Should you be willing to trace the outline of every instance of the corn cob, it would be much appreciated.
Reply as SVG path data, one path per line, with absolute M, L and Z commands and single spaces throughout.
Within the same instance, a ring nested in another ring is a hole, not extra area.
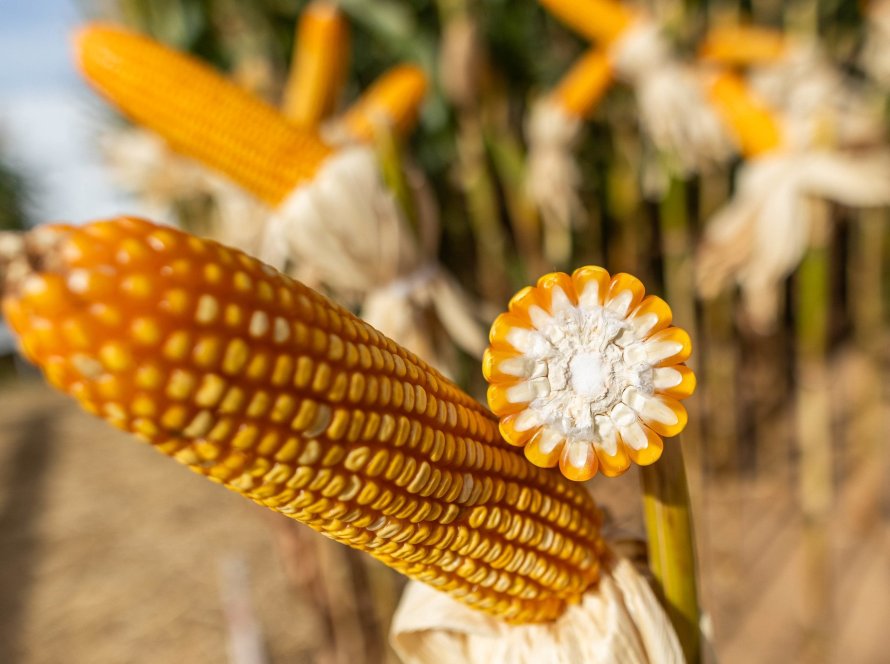
M 776 149 L 781 143 L 781 130 L 778 122 L 764 103 L 754 95 L 742 78 L 733 73 L 724 71 L 717 74 L 711 82 L 708 90 L 710 101 L 727 126 L 735 135 L 743 154 L 748 157 L 757 156 Z
M 607 476 L 621 475 L 633 461 L 642 466 L 656 462 L 664 449 L 661 436 L 676 436 L 686 426 L 687 413 L 679 401 L 691 395 L 696 385 L 694 373 L 682 364 L 691 354 L 691 341 L 686 331 L 670 325 L 673 316 L 668 305 L 656 296 L 646 296 L 642 282 L 627 274 L 610 275 L 602 268 L 590 266 L 578 269 L 570 276 L 560 272 L 543 276 L 536 285 L 519 291 L 510 302 L 508 312 L 500 315 L 491 326 L 491 344 L 483 358 L 483 373 L 489 382 L 488 401 L 493 412 L 501 417 L 500 432 L 509 443 L 525 448 L 525 456 L 537 466 L 558 467 L 571 480 L 587 480 L 600 470 Z
M 80 70 L 99 92 L 133 121 L 163 136 L 175 150 L 223 173 L 267 203 L 277 205 L 300 183 L 312 178 L 320 165 L 333 152 L 315 133 L 299 129 L 289 123 L 274 109 L 228 81 L 203 63 L 165 47 L 147 38 L 116 27 L 93 25 L 82 30 L 75 41 Z
M 552 91 L 551 96 L 562 109 L 571 117 L 586 118 L 594 109 L 612 82 L 612 67 L 609 59 L 604 51 L 597 49 L 589 49 L 571 68 L 562 78 L 556 88 Z
M 285 90 L 283 105 L 284 114 L 294 125 L 305 128 L 314 128 L 334 112 L 338 97 L 345 83 L 349 59 L 349 27 L 345 18 L 336 5 L 326 0 L 315 0 L 308 5 L 301 15 L 298 24 L 290 74 Z
M 539 0 L 540 4 L 574 31 L 591 41 L 599 41 L 606 46 L 619 38 L 636 19 L 635 13 L 615 0 Z
M 399 135 L 406 136 L 415 125 L 426 91 L 427 83 L 425 73 L 418 67 L 407 63 L 395 67 L 381 75 L 348 110 L 342 118 L 343 125 L 352 137 L 362 141 L 370 141 L 374 138 L 376 122 L 384 121 Z
M 744 66 L 761 65 L 777 61 L 785 54 L 787 46 L 785 37 L 781 32 L 762 27 L 738 25 L 728 25 L 711 29 L 700 44 L 698 54 L 702 61 L 725 66 Z
M 238 251 L 142 220 L 122 219 L 79 227 L 45 226 L 28 236 L 3 285 L 3 310 L 27 357 L 41 367 L 50 383 L 76 398 L 85 409 L 150 442 L 156 449 L 230 489 L 304 523 L 338 541 L 367 552 L 398 571 L 448 593 L 468 605 L 515 623 L 553 620 L 598 579 L 603 548 L 599 511 L 583 488 L 529 464 L 498 436 L 497 418 L 428 365 L 323 296 Z

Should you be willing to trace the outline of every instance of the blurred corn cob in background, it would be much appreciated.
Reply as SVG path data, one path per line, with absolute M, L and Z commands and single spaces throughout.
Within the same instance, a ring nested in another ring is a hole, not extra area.
M 225 174 L 277 210 L 264 227 L 255 231 L 260 240 L 260 253 L 277 267 L 288 268 L 312 283 L 324 285 L 346 302 L 358 302 L 376 296 L 387 296 L 386 304 L 366 313 L 373 322 L 432 360 L 443 358 L 432 344 L 435 335 L 430 328 L 430 315 L 466 349 L 479 355 L 484 338 L 460 293 L 420 245 L 390 193 L 383 187 L 372 149 L 360 146 L 332 147 L 314 130 L 297 128 L 269 106 L 226 81 L 199 62 L 121 29 L 95 27 L 84 30 L 79 41 L 80 64 L 86 76 L 128 116 L 164 137 L 173 148 Z M 394 109 L 375 94 L 351 115 L 356 119 Z M 407 126 L 413 109 L 400 98 L 393 118 L 381 118 Z M 418 70 L 404 69 L 397 77 L 408 76 L 408 86 L 417 90 Z M 356 235 L 367 237 L 367 241 L 355 242 Z
M 402 137 L 409 135 L 417 122 L 420 108 L 427 91 L 427 82 L 425 74 L 419 67 L 406 64 L 392 68 L 378 78 L 344 114 L 340 121 L 349 136 L 358 141 L 371 142 L 378 130 L 382 127 Z
M 348 22 L 336 4 L 327 0 L 317 0 L 308 4 L 301 14 L 298 22 L 290 69 L 284 91 L 282 106 L 283 113 L 295 125 L 306 128 L 315 128 L 335 112 L 348 76 L 350 51 L 351 47 Z
M 684 176 L 721 164 L 731 156 L 731 145 L 722 127 L 707 103 L 706 96 L 692 67 L 675 56 L 673 46 L 655 20 L 636 10 L 632 10 L 617 0 L 539 0 L 541 4 L 572 29 L 586 38 L 602 43 L 614 68 L 616 78 L 626 82 L 634 88 L 641 127 L 668 165 L 669 171 Z M 665 185 L 656 179 L 652 193 L 659 197 L 664 193 Z
M 736 74 L 724 72 L 715 74 L 710 89 L 713 102 L 750 160 L 739 176 L 739 187 L 734 199 L 709 221 L 699 252 L 698 287 L 704 297 L 712 297 L 732 281 L 739 282 L 751 325 L 762 332 L 774 328 L 779 311 L 781 283 L 796 267 L 806 250 L 815 209 L 818 205 L 824 210 L 828 199 L 852 206 L 876 206 L 890 204 L 890 153 L 882 143 L 851 146 L 839 140 L 843 134 L 815 134 L 811 129 L 815 121 L 822 127 L 841 127 L 846 119 L 827 108 L 812 109 L 821 118 L 801 117 L 796 112 L 784 117 L 771 108 Z M 838 142 L 818 139 L 823 136 L 837 136 Z
M 297 184 L 311 180 L 322 162 L 335 152 L 313 132 L 299 129 L 286 122 L 273 108 L 214 73 L 208 66 L 163 47 L 149 39 L 116 27 L 96 25 L 85 29 L 78 35 L 76 45 L 79 67 L 86 77 L 113 103 L 139 124 L 163 136 L 174 150 L 190 156 L 225 174 L 261 200 L 272 206 L 280 204 Z

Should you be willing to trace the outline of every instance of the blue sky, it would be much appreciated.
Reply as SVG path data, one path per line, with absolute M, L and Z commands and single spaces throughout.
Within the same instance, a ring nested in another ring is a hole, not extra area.
M 111 184 L 97 149 L 95 138 L 105 116 L 104 106 L 90 93 L 73 68 L 68 35 L 81 18 L 75 0 L 0 0 L 0 148 L 28 178 L 34 192 L 31 212 L 34 220 L 80 222 L 124 213 L 139 214 L 142 209 L 138 202 L 123 195 Z M 10 343 L 7 334 L 0 324 L 0 353 Z
M 95 137 L 103 121 L 103 107 L 80 80 L 72 64 L 69 35 L 80 20 L 80 12 L 75 0 L 0 0 L 0 146 L 31 182 L 34 193 L 32 214 L 37 221 L 63 220 L 77 222 L 124 212 L 139 213 L 139 204 L 116 191 L 110 182 L 97 150 Z

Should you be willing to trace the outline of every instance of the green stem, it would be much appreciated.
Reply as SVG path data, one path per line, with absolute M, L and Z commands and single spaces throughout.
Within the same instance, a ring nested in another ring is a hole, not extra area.
M 541 252 L 541 223 L 533 203 L 525 192 L 525 155 L 517 137 L 505 128 L 499 127 L 494 131 L 489 132 L 485 138 L 493 167 L 503 188 L 510 224 L 527 273 L 522 277 L 526 281 L 547 271 L 547 264 Z
M 421 225 L 420 224 L 410 186 L 406 177 L 403 161 L 401 146 L 397 136 L 391 128 L 384 125 L 375 128 L 374 142 L 382 177 L 388 188 L 392 192 L 416 233 Z
M 661 460 L 649 466 L 641 467 L 644 515 L 648 543 L 649 563 L 656 582 L 656 589 L 678 636 L 688 664 L 699 664 L 701 657 L 700 612 L 698 598 L 696 564 L 691 509 L 682 452 L 678 438 L 667 442 Z
M 478 116 L 470 112 L 462 114 L 459 121 L 458 144 L 462 186 L 467 200 L 468 218 L 476 240 L 478 259 L 477 277 L 481 291 L 488 300 L 496 302 L 507 300 L 509 284 L 505 268 L 507 242 L 500 224 L 500 212 L 496 190 L 487 164 L 484 141 Z
M 658 216 L 661 236 L 661 252 L 663 260 L 664 299 L 670 303 L 675 323 L 687 330 L 696 344 L 700 337 L 696 319 L 693 253 L 691 238 L 691 221 L 688 206 L 688 188 L 686 182 L 678 177 L 671 176 L 668 189 L 660 204 Z M 700 417 L 691 417 L 684 434 L 685 447 L 688 460 L 690 486 L 694 497 L 702 495 L 703 471 L 701 443 L 702 438 Z M 698 371 L 696 359 L 694 358 L 688 363 L 693 370 Z

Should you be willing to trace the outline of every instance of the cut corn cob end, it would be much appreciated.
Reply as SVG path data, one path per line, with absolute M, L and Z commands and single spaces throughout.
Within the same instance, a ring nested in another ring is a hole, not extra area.
M 342 118 L 342 124 L 351 137 L 359 141 L 368 142 L 372 141 L 379 122 L 389 126 L 400 136 L 407 136 L 415 125 L 427 90 L 427 81 L 426 76 L 420 67 L 410 64 L 403 64 L 393 68 L 381 75 L 347 111 Z
M 763 27 L 746 25 L 725 25 L 711 29 L 700 44 L 698 52 L 700 58 L 704 61 L 715 64 L 733 67 L 742 67 L 774 63 L 785 55 L 787 47 L 786 38 L 782 32 Z
M 483 374 L 489 383 L 488 400 L 490 408 L 500 417 L 500 432 L 509 443 L 524 447 L 526 456 L 535 466 L 558 467 L 567 478 L 581 482 L 600 472 L 610 477 L 624 473 L 632 462 L 643 466 L 656 462 L 662 453 L 662 437 L 678 435 L 686 425 L 687 414 L 680 402 L 695 391 L 695 374 L 682 363 L 691 355 L 691 340 L 685 331 L 672 325 L 671 308 L 658 296 L 646 295 L 641 281 L 623 272 L 612 277 L 602 267 L 581 267 L 572 274 L 554 273 L 541 277 L 536 286 L 523 289 L 510 300 L 509 311 L 495 319 L 483 361 Z

